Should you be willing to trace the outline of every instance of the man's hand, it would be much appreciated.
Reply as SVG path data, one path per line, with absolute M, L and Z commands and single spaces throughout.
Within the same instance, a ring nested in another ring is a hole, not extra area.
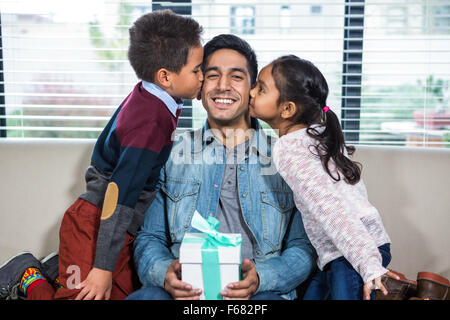
M 250 299 L 259 287 L 259 278 L 254 264 L 248 259 L 244 259 L 244 260 L 241 266 L 243 280 L 237 282 L 231 283 L 227 285 L 227 289 L 221 291 L 221 294 L 224 298 L 225 301 L 230 299 L 237 300 L 241 299 L 246 300 Z
M 200 289 L 193 289 L 191 285 L 181 281 L 181 265 L 178 259 L 175 259 L 168 268 L 165 276 L 164 285 L 165 290 L 176 300 L 199 300 L 202 292 Z
M 82 289 L 75 299 L 76 300 L 103 300 L 101 299 L 109 300 L 110 298 L 112 286 L 112 272 L 105 270 L 99 269 L 94 267 L 91 270 L 85 280 L 79 285 L 79 289 Z

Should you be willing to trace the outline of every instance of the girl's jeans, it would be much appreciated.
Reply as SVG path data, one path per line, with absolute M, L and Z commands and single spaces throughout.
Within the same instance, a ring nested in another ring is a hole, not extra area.
M 318 270 L 307 289 L 303 299 L 306 300 L 363 300 L 363 281 L 361 277 L 351 265 L 344 257 L 340 257 L 326 264 L 323 270 Z M 382 257 L 382 264 L 385 269 L 391 260 L 390 248 L 390 244 L 386 243 L 378 248 Z M 372 291 L 371 296 L 371 300 L 375 300 L 375 291 Z

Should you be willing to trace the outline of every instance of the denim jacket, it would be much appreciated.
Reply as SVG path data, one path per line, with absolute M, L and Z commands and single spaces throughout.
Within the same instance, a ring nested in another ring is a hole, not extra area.
M 135 259 L 140 279 L 144 286 L 158 286 L 164 288 L 164 278 L 168 267 L 173 260 L 179 257 L 179 248 L 185 232 L 199 232 L 190 225 L 193 214 L 196 209 L 205 219 L 209 215 L 215 216 L 219 203 L 220 189 L 225 166 L 225 146 L 213 136 L 207 122 L 201 129 L 184 133 L 177 137 L 168 161 L 161 171 L 158 191 L 155 199 L 146 212 L 144 224 L 135 241 Z M 257 292 L 270 291 L 279 294 L 288 299 L 294 299 L 296 295 L 295 288 L 306 279 L 315 267 L 316 254 L 305 232 L 300 214 L 295 207 L 292 191 L 276 171 L 275 167 L 271 160 L 271 148 L 275 138 L 266 135 L 257 121 L 252 118 L 252 133 L 244 163 L 238 163 L 237 178 L 238 195 L 244 219 L 254 238 L 254 261 L 260 283 Z

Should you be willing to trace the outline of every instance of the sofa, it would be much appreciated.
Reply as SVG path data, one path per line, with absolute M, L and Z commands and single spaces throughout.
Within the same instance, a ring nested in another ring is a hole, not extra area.
M 370 201 L 377 207 L 392 241 L 391 249 L 393 258 L 389 267 L 415 280 L 418 271 L 431 271 L 450 279 L 450 149 L 438 148 L 357 146 L 353 159 L 360 162 L 363 166 L 362 175 L 368 191 Z M 95 140 L 81 139 L 23 139 L 9 138 L 0 140 L 0 265 L 13 255 L 23 251 L 28 251 L 41 258 L 58 249 L 58 231 L 65 209 L 85 190 L 84 173 L 90 161 L 90 156 Z

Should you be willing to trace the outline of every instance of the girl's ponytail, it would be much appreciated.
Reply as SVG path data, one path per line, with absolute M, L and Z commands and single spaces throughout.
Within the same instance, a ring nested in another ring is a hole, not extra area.
M 339 120 L 335 113 L 327 107 L 325 108 L 323 122 L 324 130 L 318 130 L 315 126 L 307 128 L 307 134 L 319 142 L 318 146 L 315 146 L 317 153 L 321 159 L 322 164 L 326 172 L 330 175 L 333 180 L 338 181 L 340 180 L 340 173 L 344 174 L 344 180 L 348 183 L 353 185 L 359 182 L 361 174 L 361 164 L 353 161 L 345 156 L 345 150 L 349 156 L 354 153 L 355 147 L 346 145 L 344 137 Z M 333 160 L 337 168 L 337 178 L 331 173 L 328 165 L 330 158 Z
M 272 75 L 275 81 L 275 84 L 280 93 L 278 101 L 279 104 L 286 101 L 293 101 L 298 107 L 298 112 L 290 119 L 293 124 L 303 124 L 307 126 L 307 132 L 309 136 L 317 140 L 318 144 L 314 146 L 321 159 L 322 164 L 326 172 L 336 181 L 340 181 L 340 173 L 344 175 L 344 180 L 350 184 L 355 184 L 360 180 L 361 172 L 361 164 L 350 160 L 345 154 L 352 155 L 356 149 L 352 146 L 346 146 L 339 120 L 334 112 L 326 106 L 326 101 L 328 94 L 328 86 L 326 81 L 320 70 L 307 60 L 301 59 L 294 55 L 289 55 L 280 57 L 272 62 Z M 333 176 L 328 165 L 330 159 L 333 159 L 337 169 L 337 177 Z

